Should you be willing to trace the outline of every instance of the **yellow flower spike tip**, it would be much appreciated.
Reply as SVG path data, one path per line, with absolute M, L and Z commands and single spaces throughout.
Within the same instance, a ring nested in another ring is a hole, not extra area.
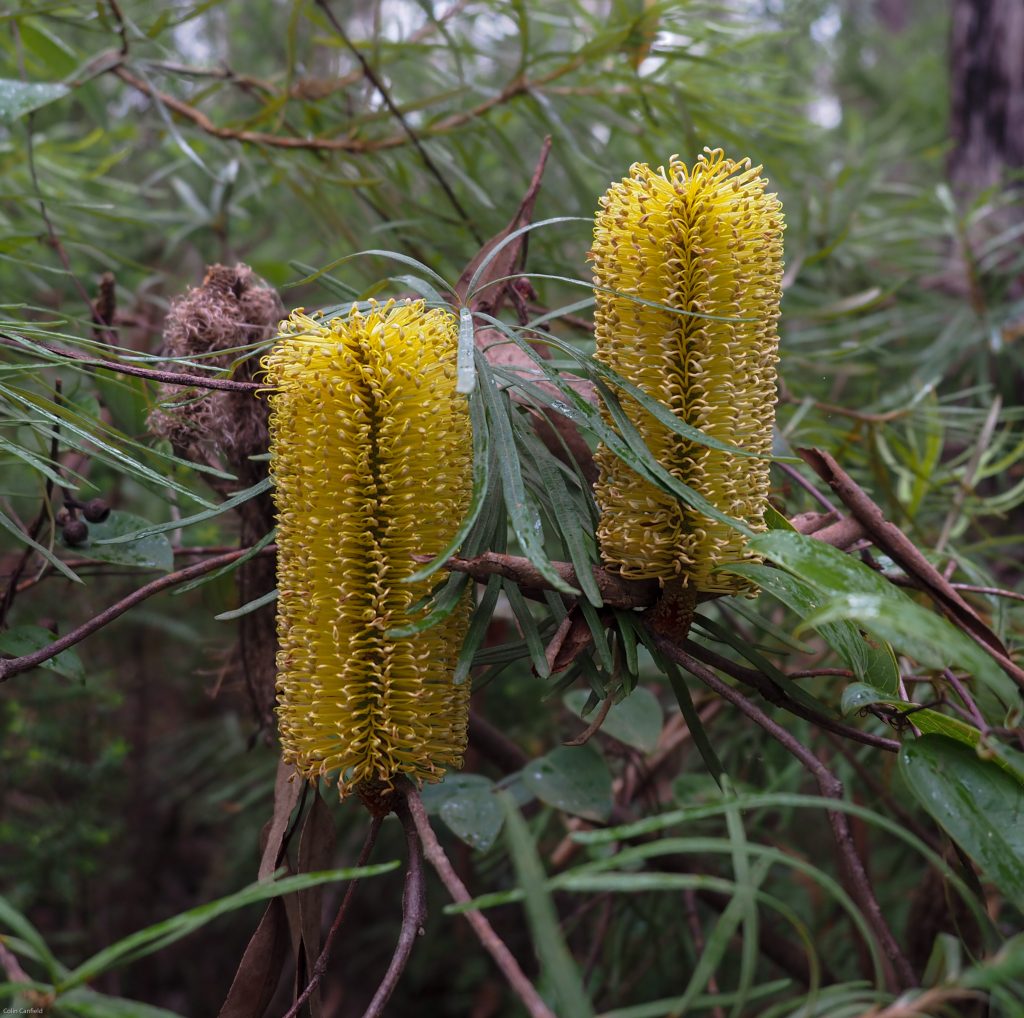
M 270 394 L 271 471 L 278 514 L 278 709 L 283 758 L 309 779 L 337 775 L 340 794 L 388 786 L 399 773 L 426 782 L 439 780 L 447 767 L 460 767 L 467 739 L 469 683 L 453 684 L 454 666 L 468 625 L 469 594 L 447 620 L 419 634 L 393 639 L 387 631 L 410 623 L 408 610 L 436 581 L 401 582 L 423 565 L 413 555 L 440 552 L 451 540 L 470 503 L 472 442 L 466 398 L 456 394 L 457 319 L 449 312 L 417 302 L 376 306 L 325 321 L 296 311 L 283 324 L 276 344 L 263 363 L 274 391 Z
M 682 315 L 597 290 L 595 318 L 597 358 L 707 435 L 762 456 L 770 454 L 776 401 L 777 325 L 781 292 L 783 219 L 779 200 L 765 191 L 767 182 L 747 159 L 737 163 L 708 148 L 691 169 L 673 156 L 667 169 L 634 163 L 627 178 L 613 184 L 599 202 L 591 254 L 595 285 L 697 315 Z M 603 445 L 596 454 L 600 475 L 595 494 L 602 513 L 598 534 L 605 563 L 628 577 L 671 581 L 706 592 L 733 593 L 750 589 L 741 578 L 713 571 L 716 566 L 749 558 L 742 533 L 695 511 L 639 477 Z M 681 438 L 624 395 L 622 405 L 656 460 L 675 477 L 696 490 L 722 512 L 759 532 L 768 490 L 769 462 L 727 453 Z

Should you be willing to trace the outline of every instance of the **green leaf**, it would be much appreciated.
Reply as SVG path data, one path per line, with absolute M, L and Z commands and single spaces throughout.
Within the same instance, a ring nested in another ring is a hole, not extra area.
M 660 703 L 651 691 L 641 685 L 622 700 L 612 706 L 601 727 L 601 732 L 645 753 L 651 753 L 656 748 L 663 724 L 663 713 Z M 593 722 L 593 716 L 583 717 L 582 713 L 590 694 L 583 690 L 573 690 L 565 695 L 564 702 L 568 708 L 585 722 Z
M 52 980 L 57 979 L 61 971 L 61 966 L 42 937 L 29 920 L 10 904 L 4 897 L 0 895 L 0 929 L 5 928 L 26 943 L 44 967 L 48 976 Z
M 25 82 L 14 79 L 0 79 L 0 120 L 10 124 L 21 117 L 35 110 L 43 107 L 66 96 L 70 90 L 66 85 L 54 82 Z
M 57 638 L 54 634 L 42 627 L 33 625 L 20 625 L 0 634 L 0 652 L 18 657 L 34 652 L 50 645 Z M 85 677 L 84 667 L 76 652 L 69 649 L 38 665 L 75 681 L 82 681 Z
M 940 735 L 926 735 L 903 747 L 899 757 L 901 773 L 920 804 L 980 867 L 986 876 L 1019 908 L 1024 909 L 1024 809 L 1024 787 L 993 762 L 979 758 L 976 752 L 958 742 Z
M 1002 696 L 1012 695 L 1009 680 L 992 658 L 972 640 L 942 617 L 918 604 L 882 576 L 852 557 L 820 541 L 799 534 L 776 530 L 753 538 L 750 543 L 752 548 L 811 585 L 824 600 L 823 606 L 806 617 L 807 624 L 815 628 L 842 619 L 852 619 L 877 638 L 888 641 L 897 649 L 927 667 L 942 668 L 959 665 L 987 683 Z
M 73 552 L 89 559 L 169 572 L 173 569 L 174 559 L 172 545 L 164 534 L 151 532 L 151 522 L 137 515 L 119 511 L 111 511 L 107 519 L 99 523 L 88 523 L 88 539 L 82 544 L 71 547 L 66 545 Z
M 978 746 L 981 740 L 980 730 L 961 720 L 928 708 L 921 708 L 914 703 L 897 699 L 883 691 L 864 683 L 852 683 L 844 689 L 841 701 L 841 711 L 845 715 L 861 710 L 870 705 L 880 703 L 894 707 L 902 714 L 907 716 L 907 721 L 923 733 L 943 735 L 972 747 Z
M 156 524 L 146 520 L 138 519 L 144 526 L 133 531 L 125 531 L 112 534 L 104 540 L 104 544 L 118 544 L 131 542 L 183 528 L 215 518 L 261 494 L 270 490 L 274 484 L 269 477 L 232 496 L 221 503 L 191 516 Z
M 899 673 L 895 658 L 890 647 L 871 648 L 854 624 L 848 621 L 831 622 L 813 627 L 845 661 L 861 681 L 895 695 L 899 687 Z M 801 618 L 806 620 L 821 607 L 823 600 L 815 588 L 798 577 L 774 568 L 752 563 L 740 563 L 729 566 L 726 571 L 743 576 L 758 584 L 761 589 L 775 597 Z
M 105 995 L 84 987 L 80 987 L 60 997 L 58 1006 L 61 1012 L 71 1014 L 79 1018 L 182 1018 L 178 1013 L 133 1000 Z
M 235 609 L 223 612 L 214 616 L 216 621 L 230 621 L 252 613 L 257 610 L 276 601 L 279 596 L 279 590 L 275 588 L 267 593 Z
M 589 745 L 579 747 L 559 747 L 544 756 L 529 763 L 522 771 L 523 785 L 545 803 L 565 812 L 595 821 L 605 821 L 610 817 L 612 809 L 612 785 L 611 776 L 603 757 Z
M 590 1018 L 593 1014 L 579 970 L 563 938 L 557 913 L 551 895 L 545 887 L 546 875 L 529 830 L 511 795 L 504 791 L 499 796 L 506 823 L 506 839 L 519 883 L 524 892 L 525 908 L 537 957 L 554 990 L 558 1003 L 558 1014 L 564 1018 Z
M 481 775 L 448 773 L 442 782 L 425 786 L 421 795 L 425 808 L 438 815 L 457 837 L 474 849 L 485 851 L 493 845 L 501 830 L 504 820 L 500 806 L 494 790 L 494 782 Z
M 961 667 L 989 685 L 998 693 L 1008 698 L 1012 695 L 1008 677 L 982 648 L 943 617 L 902 596 L 847 593 L 832 598 L 817 612 L 808 617 L 807 624 L 811 626 L 843 619 L 851 619 L 880 639 L 889 641 L 900 651 L 926 667 L 936 669 Z
M 137 932 L 100 951 L 68 974 L 56 987 L 59 993 L 88 982 L 113 967 L 148 955 L 194 932 L 214 919 L 250 904 L 331 882 L 369 877 L 393 871 L 400 864 L 395 861 L 358 868 L 341 869 L 304 874 L 253 884 L 233 894 L 197 907 Z
M 556 591 L 578 596 L 579 591 L 567 584 L 554 570 L 544 550 L 541 522 L 533 504 L 527 498 L 509 415 L 508 397 L 498 391 L 485 358 L 477 351 L 477 372 L 490 426 L 491 441 L 495 444 L 505 501 L 511 524 L 525 555 Z

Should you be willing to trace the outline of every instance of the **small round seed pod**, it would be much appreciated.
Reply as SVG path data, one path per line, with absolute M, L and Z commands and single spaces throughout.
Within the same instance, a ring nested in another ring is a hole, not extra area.
M 703 433 L 762 456 L 770 454 L 776 399 L 777 323 L 781 293 L 783 223 L 781 205 L 756 166 L 725 158 L 721 150 L 706 150 L 691 169 L 673 156 L 667 169 L 634 163 L 627 178 L 612 185 L 600 201 L 591 255 L 596 286 L 687 312 L 678 314 L 601 290 L 596 290 L 596 357 Z M 712 571 L 718 566 L 749 558 L 742 533 L 693 510 L 640 477 L 602 445 L 596 455 L 600 476 L 594 492 L 602 512 L 598 531 L 604 563 L 626 576 L 677 583 L 707 592 L 734 593 L 749 589 L 742 578 Z M 768 460 L 731 455 L 679 437 L 623 394 L 624 409 L 658 462 L 675 477 L 695 489 L 725 514 L 761 531 L 769 481 Z
M 88 522 L 93 523 L 100 523 L 104 521 L 109 517 L 111 510 L 106 501 L 100 498 L 95 498 L 86 503 L 81 507 L 83 515 Z
M 278 718 L 284 758 L 310 779 L 336 775 L 342 797 L 360 787 L 388 787 L 399 773 L 417 780 L 439 780 L 447 767 L 460 767 L 467 737 L 469 683 L 453 683 L 454 666 L 468 625 L 469 597 L 444 622 L 419 634 L 395 638 L 388 631 L 410 623 L 408 608 L 427 593 L 434 581 L 401 582 L 422 565 L 413 556 L 440 552 L 447 545 L 469 506 L 472 442 L 466 399 L 456 393 L 457 320 L 448 310 L 430 309 L 420 302 L 377 306 L 326 320 L 295 312 L 282 324 L 277 343 L 264 361 L 270 384 L 271 467 L 278 518 Z
M 62 535 L 64 543 L 69 546 L 76 547 L 85 544 L 88 539 L 89 533 L 89 529 L 86 523 L 77 518 L 69 518 L 62 526 Z

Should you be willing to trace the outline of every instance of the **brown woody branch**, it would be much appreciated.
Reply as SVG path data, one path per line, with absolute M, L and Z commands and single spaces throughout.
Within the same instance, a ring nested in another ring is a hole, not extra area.
M 406 800 L 397 795 L 393 807 L 402 824 L 406 839 L 408 858 L 408 865 L 403 893 L 403 917 L 397 944 L 387 971 L 362 1018 L 380 1018 L 405 969 L 417 938 L 422 932 L 427 916 L 426 894 L 423 867 L 423 850 L 421 840 Z
M 475 909 L 463 913 L 480 942 L 495 961 L 531 1018 L 556 1018 L 523 972 L 517 961 L 483 914 Z M 433 831 L 418 793 L 408 782 L 404 782 L 400 787 L 423 846 L 425 856 L 434 868 L 454 901 L 460 904 L 466 904 L 472 901 L 468 891 L 456 873 Z
M 917 984 L 917 979 L 893 934 L 878 903 L 856 847 L 847 816 L 839 811 L 828 811 L 828 818 L 850 892 L 860 907 L 883 949 L 888 963 L 887 979 L 891 988 L 898 991 Z M 784 747 L 810 771 L 824 797 L 836 800 L 843 799 L 843 785 L 812 752 L 738 691 L 721 680 L 714 672 L 684 650 L 655 632 L 649 631 L 659 650 L 703 682 L 717 694 L 731 703 Z
M 161 577 L 143 586 L 101 612 L 97 615 L 47 646 L 25 655 L 0 660 L 0 684 L 16 675 L 29 670 L 49 660 L 78 643 L 115 620 L 136 605 L 154 595 L 179 584 L 199 577 L 224 566 L 249 553 L 252 549 L 244 548 L 220 555 Z M 258 554 L 276 554 L 276 545 L 271 544 L 262 549 Z
M 39 343 L 49 353 L 93 367 L 149 379 L 167 384 L 198 388 L 245 392 L 254 392 L 267 387 L 257 382 L 238 381 L 231 379 L 187 374 L 178 372 L 153 369 L 93 357 L 85 353 L 45 343 Z M 24 353 L 32 353 L 13 337 L 5 334 L 0 334 L 0 342 Z
M 403 131 L 376 139 L 361 139 L 348 136 L 337 138 L 285 136 L 264 132 L 229 128 L 215 124 L 207 115 L 188 103 L 156 88 L 134 74 L 119 62 L 106 69 L 130 86 L 190 122 L 205 133 L 226 140 L 283 149 L 315 151 L 340 151 L 352 154 L 365 154 L 399 148 L 409 144 L 409 136 Z M 577 69 L 584 61 L 583 55 L 577 55 L 559 68 L 533 79 L 518 76 L 507 83 L 498 93 L 468 109 L 447 116 L 420 131 L 420 137 L 433 137 L 450 133 L 517 97 L 539 88 Z
M 919 588 L 928 594 L 944 614 L 962 629 L 991 656 L 1019 687 L 1024 691 L 1024 669 L 1012 661 L 1004 645 L 948 580 L 935 568 L 900 529 L 886 519 L 881 509 L 853 479 L 844 471 L 830 454 L 820 449 L 800 449 L 798 454 L 828 483 L 864 530 L 867 537 L 907 573 Z

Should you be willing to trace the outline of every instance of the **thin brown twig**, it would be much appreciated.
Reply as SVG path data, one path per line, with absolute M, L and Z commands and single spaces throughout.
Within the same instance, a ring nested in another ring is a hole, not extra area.
M 42 347 L 52 354 L 82 363 L 86 366 L 103 369 L 144 378 L 168 384 L 199 388 L 246 392 L 255 392 L 268 387 L 264 384 L 216 377 L 209 377 L 156 369 L 144 368 L 129 364 L 96 358 L 84 353 L 40 342 Z M 27 353 L 32 353 L 10 335 L 0 333 L 0 340 L 6 345 Z
M 844 813 L 828 810 L 827 815 L 849 890 L 861 908 L 877 939 L 888 962 L 887 980 L 893 989 L 900 990 L 917 984 L 917 979 L 893 934 L 878 903 L 854 841 L 848 818 Z M 810 771 L 824 797 L 840 801 L 843 796 L 843 785 L 813 753 L 784 728 L 770 718 L 746 697 L 723 681 L 709 668 L 669 640 L 652 631 L 651 636 L 661 651 L 707 685 L 716 693 L 731 703 L 778 742 Z
M 980 586 L 971 584 L 956 582 L 950 584 L 955 589 L 977 594 L 993 596 L 1024 601 L 1024 593 L 1017 592 L 998 587 Z
M 222 139 L 285 149 L 317 151 L 342 151 L 354 154 L 365 154 L 402 147 L 410 142 L 404 130 L 379 139 L 360 139 L 349 136 L 338 138 L 283 136 L 270 133 L 228 128 L 217 125 L 204 113 L 187 103 L 155 88 L 129 71 L 119 62 L 102 69 L 114 74 L 127 84 L 189 121 L 206 133 Z M 442 118 L 420 132 L 420 138 L 448 134 L 486 114 L 491 110 L 521 95 L 526 94 L 578 69 L 585 60 L 585 54 L 577 54 L 564 64 L 534 79 L 518 75 L 507 83 L 502 89 L 474 106 Z
M 602 727 L 610 711 L 613 699 L 611 693 L 604 698 L 599 711 L 593 722 L 586 727 L 580 734 L 571 739 L 565 741 L 563 745 L 572 747 L 585 745 Z
M 314 991 L 325 973 L 335 938 L 344 920 L 358 884 L 358 880 L 351 880 L 347 887 L 320 954 L 309 977 L 307 985 L 283 1018 L 295 1018 Z M 356 868 L 366 865 L 374 848 L 384 816 L 374 816 L 358 858 L 355 864 Z
M 970 717 L 978 727 L 983 734 L 988 732 L 989 726 L 974 699 L 964 684 L 950 668 L 944 668 L 943 674 L 963 703 Z
M 833 489 L 855 518 L 864 528 L 873 544 L 881 551 L 889 555 L 932 599 L 941 611 L 995 660 L 1007 675 L 1024 691 L 1024 670 L 1011 659 L 1005 646 L 969 603 L 961 596 L 900 529 L 886 519 L 881 509 L 827 451 L 815 448 L 796 450 L 810 467 Z
M 372 85 L 415 149 L 426 169 L 438 183 L 449 202 L 478 245 L 483 244 L 483 238 L 474 226 L 472 219 L 455 194 L 451 187 L 392 97 L 387 87 L 359 49 L 352 42 L 340 21 L 336 18 L 327 0 L 315 0 L 347 49 L 359 64 L 365 77 Z
M 902 745 L 898 741 L 867 733 L 810 710 L 801 703 L 792 699 L 765 674 L 737 663 L 700 644 L 687 640 L 683 645 L 684 650 L 697 659 L 724 672 L 760 693 L 765 699 L 814 724 L 821 728 L 854 741 L 889 752 L 898 753 Z
M 394 802 L 394 810 L 401 822 L 405 833 L 408 857 L 408 865 L 403 893 L 403 915 L 399 938 L 387 971 L 362 1018 L 380 1018 L 405 969 L 417 938 L 421 933 L 427 917 L 422 844 L 406 800 L 399 795 Z
M 6 974 L 10 983 L 31 983 L 31 978 L 21 966 L 17 956 L 0 940 L 0 966 Z
M 524 974 L 516 959 L 483 914 L 475 909 L 463 913 L 483 947 L 487 950 L 532 1018 L 556 1018 Z M 456 873 L 434 833 L 416 789 L 406 782 L 400 786 L 422 843 L 425 857 L 434 868 L 454 901 L 460 904 L 466 904 L 472 901 L 468 891 Z
M 158 578 L 143 586 L 45 647 L 18 657 L 0 659 L 0 683 L 31 669 L 63 652 L 110 623 L 136 605 L 152 596 L 178 584 L 194 579 L 228 564 L 252 550 L 248 548 L 243 548 L 212 558 Z M 267 545 L 266 551 L 277 546 Z

